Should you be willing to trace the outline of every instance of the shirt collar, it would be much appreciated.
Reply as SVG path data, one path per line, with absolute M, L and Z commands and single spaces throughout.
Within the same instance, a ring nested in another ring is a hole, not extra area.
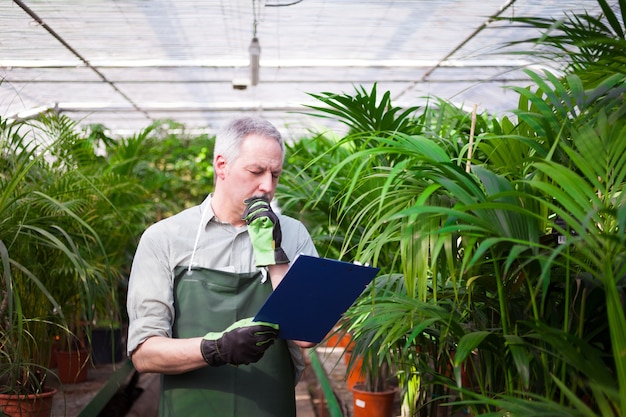
M 204 200 L 201 204 L 200 207 L 202 217 L 203 215 L 204 221 L 204 226 L 206 227 L 211 220 L 218 220 L 215 215 L 215 214 L 211 205 L 211 200 L 213 195 L 211 192 Z
M 207 227 L 210 222 L 213 221 L 216 223 L 224 225 L 228 225 L 232 226 L 230 223 L 221 221 L 215 214 L 211 205 L 211 202 L 213 195 L 211 192 L 200 205 L 201 212 L 204 219 L 203 226 Z

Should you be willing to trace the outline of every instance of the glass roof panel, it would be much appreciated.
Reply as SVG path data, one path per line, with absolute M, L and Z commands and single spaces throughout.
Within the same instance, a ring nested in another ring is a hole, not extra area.
M 351 93 L 358 84 L 368 89 L 377 81 L 379 90 L 390 90 L 396 105 L 410 106 L 423 103 L 425 95 L 433 95 L 494 112 L 503 112 L 516 106 L 515 97 L 503 87 L 507 85 L 525 85 L 527 78 L 519 68 L 533 64 L 535 69 L 548 68 L 552 63 L 532 62 L 528 57 L 503 55 L 499 47 L 506 41 L 528 37 L 530 33 L 507 22 L 490 22 L 491 16 L 528 16 L 557 17 L 586 10 L 594 15 L 600 11 L 597 1 L 487 0 L 394 0 L 366 1 L 300 0 L 15 0 L 0 2 L 0 110 L 2 117 L 30 116 L 43 108 L 56 108 L 83 124 L 100 123 L 120 134 L 135 132 L 158 119 L 171 118 L 195 129 L 212 129 L 237 114 L 249 112 L 265 116 L 280 125 L 287 124 L 294 129 L 318 122 L 291 112 L 304 110 L 303 105 L 314 102 L 307 93 L 331 92 Z M 254 33 L 259 38 L 261 49 L 259 85 L 250 85 L 249 46 Z

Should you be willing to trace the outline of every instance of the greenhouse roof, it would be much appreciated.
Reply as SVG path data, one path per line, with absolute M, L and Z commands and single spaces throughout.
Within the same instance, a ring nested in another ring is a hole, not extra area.
M 317 102 L 310 96 L 321 92 L 352 93 L 361 86 L 369 91 L 375 82 L 379 93 L 389 91 L 394 105 L 407 106 L 424 104 L 427 96 L 444 98 L 460 105 L 501 113 L 516 107 L 516 95 L 507 87 L 529 85 L 524 69 L 558 71 L 552 62 L 542 62 L 524 55 L 505 54 L 501 47 L 506 42 L 537 35 L 508 21 L 493 21 L 493 17 L 527 16 L 561 17 L 568 13 L 600 13 L 597 0 L 482 0 L 370 0 L 362 1 L 334 0 L 3 0 L 0 4 L 0 115 L 4 118 L 28 117 L 48 109 L 56 109 L 82 124 L 101 124 L 118 134 L 131 134 L 160 119 L 171 119 L 184 124 L 189 129 L 211 130 L 234 116 L 247 113 L 264 116 L 282 128 L 301 130 L 321 121 L 302 114 L 307 105 Z M 249 49 L 255 35 L 260 45 L 260 65 L 255 86 Z

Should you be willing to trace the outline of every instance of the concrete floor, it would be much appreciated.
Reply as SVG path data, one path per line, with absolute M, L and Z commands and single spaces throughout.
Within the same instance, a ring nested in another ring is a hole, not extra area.
M 126 417 L 144 417 L 157 416 L 157 410 L 159 398 L 159 384 L 160 376 L 157 374 L 145 374 L 140 377 L 139 386 L 145 390 L 134 403 L 131 409 L 126 415 Z M 297 417 L 316 417 L 308 387 L 308 382 L 303 379 L 296 387 L 296 395 Z
M 111 375 L 120 365 L 104 364 L 89 368 L 87 380 L 81 383 L 60 385 L 52 383 L 59 390 L 54 399 L 51 417 L 76 417 L 95 396 L 100 391 Z M 160 374 L 141 374 L 137 383 L 137 387 L 142 389 L 141 393 L 124 416 L 133 417 L 148 417 L 157 416 L 158 406 Z M 311 382 L 310 378 L 303 378 L 296 387 L 297 417 L 317 417 L 309 389 Z M 307 369 L 304 373 L 311 375 L 311 371 Z

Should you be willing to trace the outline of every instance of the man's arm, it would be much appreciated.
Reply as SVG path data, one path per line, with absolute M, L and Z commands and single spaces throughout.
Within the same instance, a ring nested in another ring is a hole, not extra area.
M 265 352 L 274 342 L 278 334 L 278 326 L 272 323 L 254 322 L 252 318 L 246 318 L 237 321 L 222 332 L 210 332 L 201 338 L 173 339 L 160 336 L 151 337 L 144 341 L 132 354 L 133 365 L 142 372 L 157 372 L 167 374 L 176 374 L 197 369 L 207 364 L 213 367 L 223 366 L 228 364 L 238 366 L 256 362 L 261 359 Z
M 140 372 L 147 372 L 169 374 L 176 374 L 191 371 L 208 365 L 202 356 L 200 347 L 202 339 L 201 337 L 185 339 L 173 339 L 168 337 L 158 336 L 153 336 L 142 342 L 132 354 L 131 358 L 135 368 Z
M 274 290 L 282 280 L 286 274 L 289 268 L 290 264 L 278 264 L 272 265 L 267 266 L 272 286 Z

